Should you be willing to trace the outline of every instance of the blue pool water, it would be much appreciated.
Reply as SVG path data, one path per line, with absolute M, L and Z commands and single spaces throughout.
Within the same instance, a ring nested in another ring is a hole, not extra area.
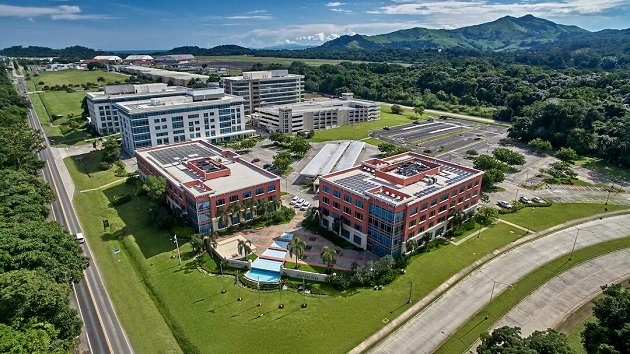
M 260 255 L 263 256 L 267 256 L 277 258 L 284 259 L 287 253 L 286 251 L 282 251 L 271 249 L 267 249 Z
M 288 241 L 284 241 L 276 240 L 278 241 L 273 241 L 273 244 L 272 242 L 271 247 L 281 248 L 286 249 L 288 246 L 289 242 Z
M 250 280 L 257 282 L 264 283 L 279 283 L 280 279 L 280 273 L 278 272 L 271 271 L 260 269 L 253 268 L 243 275 Z
M 282 240 L 291 241 L 293 239 L 294 235 L 291 233 L 284 233 L 278 238 Z
M 280 269 L 283 262 L 282 261 L 278 261 L 266 259 L 259 258 L 252 262 L 252 269 L 260 269 L 270 271 L 274 271 L 280 273 Z

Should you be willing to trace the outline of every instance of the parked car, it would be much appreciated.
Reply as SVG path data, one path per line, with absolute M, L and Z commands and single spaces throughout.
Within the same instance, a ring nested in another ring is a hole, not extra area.
M 541 199 L 543 198 L 537 197 L 533 197 L 532 200 L 535 203 L 545 203 L 545 200 Z
M 434 121 L 434 117 L 433 116 L 429 116 L 427 119 L 427 121 L 432 122 Z
M 449 118 L 449 117 L 445 115 L 441 115 L 440 118 L 441 119 L 445 120 Z
M 293 205 L 297 203 L 297 201 L 301 198 L 297 196 L 294 196 L 290 202 L 290 205 Z
M 533 203 L 532 200 L 524 196 L 521 196 L 519 199 L 520 202 L 523 203 L 527 204 L 531 204 Z
M 263 167 L 265 169 L 270 169 L 272 166 L 272 164 L 264 164 Z
M 392 129 L 388 126 L 384 126 L 383 129 L 385 130 L 389 130 Z
M 81 233 L 77 233 L 75 236 L 77 242 L 80 243 L 84 243 L 85 241 L 84 235 Z
M 297 208 L 301 207 L 304 202 L 305 204 L 305 200 L 301 198 L 299 198 L 296 202 L 294 206 Z
M 254 158 L 255 159 L 251 160 L 252 163 L 256 163 L 261 161 L 260 160 L 259 158 Z
M 499 206 L 504 208 L 511 209 L 513 205 L 508 202 L 503 200 L 499 200 L 497 203 Z
M 310 207 L 310 203 L 307 201 L 306 201 L 301 205 L 300 210 L 305 211 Z
M 416 121 L 418 120 L 411 122 L 414 124 L 420 124 L 420 121 Z

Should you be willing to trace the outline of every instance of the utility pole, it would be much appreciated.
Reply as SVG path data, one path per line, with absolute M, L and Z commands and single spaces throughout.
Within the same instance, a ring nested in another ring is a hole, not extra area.
M 180 266 L 182 265 L 180 249 L 179 248 L 178 240 L 176 235 L 175 234 L 173 239 L 176 246 L 177 253 L 179 261 Z
M 410 304 L 411 303 L 411 299 L 413 286 L 413 279 L 410 284 L 410 288 L 409 295 L 407 302 L 407 304 Z
M 570 255 L 568 260 L 571 261 L 572 259 L 572 255 L 575 249 L 577 240 L 579 235 L 580 229 L 576 227 L 577 231 L 572 248 Z

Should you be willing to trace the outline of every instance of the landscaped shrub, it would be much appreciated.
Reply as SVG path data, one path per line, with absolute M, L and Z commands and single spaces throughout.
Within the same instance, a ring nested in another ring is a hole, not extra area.
M 109 163 L 105 162 L 100 162 L 99 164 L 99 168 L 104 171 L 108 170 L 113 166 Z
M 114 206 L 118 206 L 126 203 L 132 200 L 133 196 L 130 194 L 125 194 L 121 195 L 115 195 L 112 200 L 112 205 Z

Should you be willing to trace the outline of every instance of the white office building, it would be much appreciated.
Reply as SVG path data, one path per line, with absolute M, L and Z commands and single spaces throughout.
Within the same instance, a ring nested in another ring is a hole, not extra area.
M 354 99 L 352 93 L 345 93 L 338 99 L 317 100 L 286 105 L 278 105 L 258 108 L 252 119 L 253 123 L 258 126 L 264 127 L 269 131 L 278 131 L 282 133 L 289 134 L 305 131 L 327 129 L 345 125 L 380 119 L 380 104 L 372 101 Z
M 226 77 L 221 78 L 221 84 L 225 89 L 226 93 L 243 97 L 246 101 L 245 106 L 245 114 L 251 114 L 256 108 L 264 106 L 296 103 L 304 100 L 304 75 L 299 75 L 289 74 L 287 70 L 272 70 L 270 71 L 265 71 L 243 72 L 242 76 Z
M 181 96 L 186 95 L 186 88 L 175 86 L 168 86 L 164 83 L 156 83 L 154 84 L 145 84 L 135 85 L 131 84 L 119 85 L 109 85 L 105 86 L 104 91 L 87 93 L 87 106 L 90 117 L 90 123 L 95 129 L 101 133 L 115 133 L 120 132 L 120 124 L 117 109 L 114 107 L 115 103 L 122 102 L 137 101 L 160 97 Z
M 115 106 L 120 117 L 123 148 L 132 155 L 136 149 L 146 148 L 166 144 L 177 143 L 195 139 L 204 139 L 212 143 L 253 135 L 255 130 L 245 130 L 244 101 L 242 97 L 225 94 L 223 89 L 218 88 L 188 89 L 184 96 L 153 98 L 149 100 L 116 103 Z

